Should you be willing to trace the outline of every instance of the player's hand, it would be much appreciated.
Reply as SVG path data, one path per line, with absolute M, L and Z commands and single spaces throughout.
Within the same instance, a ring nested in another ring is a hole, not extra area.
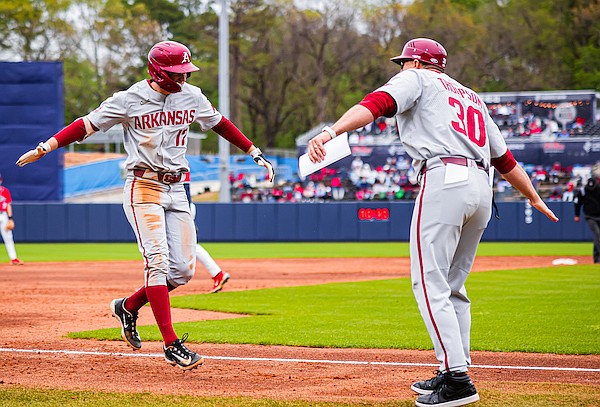
M 530 205 L 539 211 L 546 216 L 551 220 L 554 222 L 558 222 L 558 217 L 552 212 L 541 198 L 540 199 L 533 201 L 529 201 Z
M 6 230 L 8 231 L 12 231 L 14 229 L 15 225 L 13 219 L 9 219 L 6 226 Z
M 266 168 L 268 172 L 268 181 L 272 182 L 275 176 L 275 172 L 273 166 L 264 156 L 261 150 L 257 147 L 250 153 L 253 159 L 257 165 L 262 166 Z
M 308 156 L 310 160 L 314 163 L 323 161 L 326 154 L 324 147 L 324 143 L 332 139 L 328 132 L 323 131 L 316 136 L 311 139 L 308 144 Z
M 574 219 L 575 222 L 579 222 L 580 221 L 580 217 L 579 216 L 575 216 Z
M 38 160 L 45 155 L 48 151 L 44 145 L 41 141 L 38 146 L 34 149 L 29 151 L 24 154 L 17 160 L 16 165 L 22 167 L 30 163 L 34 162 Z

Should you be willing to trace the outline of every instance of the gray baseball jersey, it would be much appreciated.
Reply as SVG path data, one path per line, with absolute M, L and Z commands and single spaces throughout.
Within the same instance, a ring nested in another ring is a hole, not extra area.
M 144 168 L 164 172 L 172 172 L 189 171 L 189 164 L 186 159 L 188 128 L 194 122 L 199 123 L 203 131 L 207 131 L 220 122 L 222 116 L 212 105 L 198 87 L 185 83 L 181 92 L 171 94 L 167 96 L 153 90 L 146 79 L 131 86 L 128 90 L 116 93 L 87 116 L 91 123 L 101 130 L 106 131 L 116 124 L 122 123 L 124 131 L 124 146 L 128 156 L 125 165 L 127 169 Z
M 478 244 L 490 218 L 491 212 L 492 192 L 486 171 L 492 158 L 501 157 L 507 150 L 505 142 L 482 100 L 478 95 L 445 74 L 426 69 L 406 69 L 377 90 L 391 94 L 397 105 L 396 118 L 401 139 L 420 176 L 421 188 L 416 200 L 411 223 L 410 238 L 411 272 L 413 291 L 440 364 L 440 371 L 465 372 L 470 362 L 470 302 L 464 284 L 473 264 Z
M 125 165 L 128 170 L 123 196 L 123 207 L 128 220 L 137 237 L 139 249 L 145 260 L 145 281 L 147 286 L 165 285 L 169 283 L 173 288 L 186 283 L 194 276 L 196 260 L 196 232 L 184 186 L 182 173 L 189 172 L 189 164 L 185 156 L 187 151 L 187 137 L 190 124 L 197 121 L 203 130 L 208 130 L 218 124 L 222 116 L 196 86 L 185 83 L 181 92 L 164 95 L 152 89 L 149 81 L 143 80 L 131 86 L 128 90 L 116 93 L 87 116 L 91 124 L 105 131 L 120 122 L 124 127 L 124 145 L 128 156 Z M 164 173 L 170 173 L 165 178 Z
M 401 140 L 408 153 L 414 160 L 413 166 L 418 171 L 424 161 L 433 157 L 456 156 L 471 158 L 489 166 L 490 159 L 502 156 L 508 150 L 505 141 L 489 114 L 486 105 L 474 91 L 465 87 L 447 75 L 424 69 L 409 69 L 395 75 L 389 82 L 378 89 L 389 94 L 395 99 L 398 109 L 396 119 Z

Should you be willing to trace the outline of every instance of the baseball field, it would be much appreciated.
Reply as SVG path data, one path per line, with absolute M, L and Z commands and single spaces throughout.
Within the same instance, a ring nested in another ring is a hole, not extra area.
M 204 366 L 186 373 L 164 362 L 160 337 L 149 306 L 141 310 L 138 326 L 143 343 L 141 351 L 131 351 L 120 338 L 120 330 L 108 307 L 111 300 L 127 295 L 142 284 L 142 260 L 135 244 L 17 244 L 17 251 L 25 266 L 9 266 L 5 253 L 0 259 L 0 291 L 3 309 L 0 320 L 0 406 L 29 405 L 142 406 L 413 406 L 416 395 L 408 388 L 413 381 L 431 377 L 438 365 L 411 291 L 407 243 L 216 243 L 203 245 L 232 277 L 221 294 L 207 295 L 212 282 L 200 265 L 191 283 L 174 291 L 171 298 L 176 333 L 189 333 L 188 346 L 206 357 Z M 600 406 L 600 267 L 591 263 L 591 243 L 482 243 L 467 287 L 472 303 L 472 360 L 471 375 L 481 397 L 480 406 Z M 576 259 L 576 265 L 553 265 L 557 259 Z

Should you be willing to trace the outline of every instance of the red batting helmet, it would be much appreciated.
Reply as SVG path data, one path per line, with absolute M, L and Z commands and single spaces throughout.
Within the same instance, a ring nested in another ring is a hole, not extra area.
M 177 73 L 189 73 L 200 70 L 191 61 L 191 54 L 188 48 L 183 44 L 173 41 L 163 41 L 154 45 L 151 49 L 148 55 L 148 72 L 154 81 L 163 89 L 171 93 L 181 92 L 181 86 L 169 77 L 168 72 Z
M 434 65 L 443 71 L 445 69 L 447 60 L 447 53 L 443 46 L 436 41 L 426 38 L 418 38 L 408 41 L 404 47 L 401 55 L 391 58 L 391 61 L 399 64 L 405 61 L 412 60 L 418 60 L 424 63 Z

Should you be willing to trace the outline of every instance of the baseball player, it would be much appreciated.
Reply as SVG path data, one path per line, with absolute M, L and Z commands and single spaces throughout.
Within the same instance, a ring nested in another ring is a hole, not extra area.
M 148 69 L 151 79 L 139 81 L 126 90 L 116 93 L 107 99 L 95 110 L 74 122 L 18 159 L 17 165 L 22 166 L 34 162 L 55 149 L 83 140 L 99 130 L 106 131 L 119 122 L 123 125 L 127 175 L 124 188 L 123 205 L 126 216 L 137 238 L 139 249 L 144 259 L 144 285 L 128 297 L 113 300 L 110 305 L 113 316 L 120 321 L 123 338 L 132 349 L 140 349 L 142 344 L 136 328 L 138 312 L 145 303 L 149 302 L 164 342 L 163 348 L 166 361 L 185 370 L 193 369 L 203 363 L 203 357 L 185 347 L 186 333 L 180 340 L 172 327 L 169 292 L 189 281 L 195 273 L 196 234 L 189 204 L 182 181 L 189 170 L 189 164 L 185 156 L 187 149 L 187 137 L 190 125 L 196 121 L 204 131 L 211 129 L 251 156 L 257 164 L 267 169 L 270 182 L 274 177 L 273 167 L 258 148 L 233 124 L 215 109 L 199 88 L 187 83 L 190 73 L 200 70 L 191 61 L 191 53 L 187 47 L 175 41 L 165 41 L 154 44 L 148 55 Z
M 381 116 L 395 117 L 402 143 L 413 160 L 413 166 L 419 174 L 420 190 L 415 203 L 410 229 L 411 280 L 414 294 L 440 364 L 439 373 L 434 378 L 414 383 L 410 388 L 421 395 L 416 400 L 416 406 L 461 406 L 479 400 L 479 396 L 467 372 L 470 364 L 470 303 L 464 284 L 473 264 L 478 244 L 490 218 L 492 203 L 492 191 L 488 177 L 489 165 L 493 166 L 530 201 L 531 205 L 553 221 L 559 220 L 537 194 L 524 170 L 517 164 L 481 98 L 473 91 L 445 74 L 447 54 L 442 45 L 432 39 L 418 38 L 406 42 L 401 55 L 390 59 L 400 66 L 400 72 L 387 83 L 368 95 L 358 104 L 349 109 L 332 127 L 326 127 L 309 142 L 309 156 L 312 162 L 321 162 L 325 155 L 324 145 L 337 135 L 366 125 Z
M 204 267 L 211 277 L 213 282 L 213 285 L 209 293 L 216 293 L 222 290 L 224 286 L 230 279 L 230 274 L 226 272 L 223 272 L 219 266 L 206 250 L 198 243 L 196 246 L 196 258 Z M 190 174 L 189 171 L 186 175 L 184 182 L 184 186 L 189 203 L 193 220 L 196 216 L 196 207 L 191 198 L 190 183 Z
M 4 242 L 10 261 L 10 265 L 22 265 L 25 263 L 19 259 L 16 252 L 13 237 L 13 231 L 15 224 L 13 219 L 12 202 L 12 198 L 10 192 L 7 188 L 2 186 L 3 177 L 0 173 L 0 234 Z

